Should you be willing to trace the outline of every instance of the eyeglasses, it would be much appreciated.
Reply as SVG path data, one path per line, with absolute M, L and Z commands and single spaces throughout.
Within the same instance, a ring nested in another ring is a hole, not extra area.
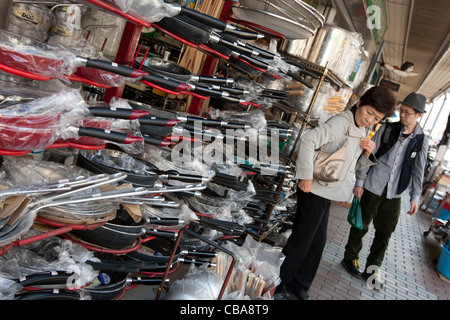
M 400 114 L 404 114 L 405 116 L 409 116 L 415 114 L 415 112 L 407 112 L 401 108 L 399 108 L 399 110 Z

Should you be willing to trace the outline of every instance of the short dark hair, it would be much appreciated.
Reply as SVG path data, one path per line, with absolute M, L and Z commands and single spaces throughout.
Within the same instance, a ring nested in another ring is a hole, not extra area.
M 384 87 L 376 86 L 378 87 L 373 87 L 366 91 L 361 97 L 359 101 L 360 106 L 369 105 L 376 109 L 379 112 L 385 114 L 385 118 L 392 116 L 395 112 L 395 109 L 398 103 L 398 99 L 394 91 L 388 88 Z

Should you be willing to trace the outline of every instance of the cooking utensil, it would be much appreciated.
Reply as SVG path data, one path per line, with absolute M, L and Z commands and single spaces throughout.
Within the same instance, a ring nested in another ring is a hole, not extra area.
M 136 186 L 153 186 L 158 178 L 169 179 L 195 183 L 207 182 L 208 178 L 197 175 L 181 174 L 174 170 L 164 171 L 160 170 L 152 164 L 144 160 L 133 157 L 123 152 L 115 150 L 104 150 L 93 152 L 85 150 L 80 153 L 78 159 L 78 165 L 95 173 L 106 173 L 110 174 L 114 173 L 123 172 L 127 174 L 127 176 L 123 181 L 129 182 Z
M 232 9 L 233 14 L 241 21 L 250 22 L 255 29 L 258 26 L 263 26 L 282 35 L 287 39 L 305 39 L 315 35 L 315 30 L 288 18 L 270 12 L 248 8 L 241 6 L 233 6 Z
M 176 64 L 157 58 L 148 58 L 138 57 L 135 62 L 135 67 L 140 68 L 149 73 L 156 74 L 180 81 L 191 82 L 213 83 L 222 84 L 231 84 L 235 81 L 231 78 L 210 77 L 200 76 L 194 74 L 187 69 L 180 66 Z

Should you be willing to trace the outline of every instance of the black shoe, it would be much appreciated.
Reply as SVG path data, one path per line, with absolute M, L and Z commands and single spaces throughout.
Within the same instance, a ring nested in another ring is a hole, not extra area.
M 379 273 L 375 271 L 371 273 L 367 272 L 367 270 L 366 269 L 362 275 L 362 276 L 366 281 L 368 286 L 372 289 L 378 290 L 383 289 L 384 285 L 384 284 L 381 279 L 381 277 Z
M 309 295 L 307 290 L 303 289 L 301 290 L 300 290 L 296 292 L 292 292 L 292 294 L 293 294 L 300 300 L 311 300 L 311 299 Z
M 298 298 L 293 294 L 289 292 L 284 290 L 285 291 L 279 292 L 274 294 L 274 300 L 298 300 Z
M 357 278 L 361 278 L 362 277 L 362 273 L 359 269 L 360 265 L 358 259 L 350 260 L 343 259 L 341 263 L 344 266 L 345 270 L 353 276 Z

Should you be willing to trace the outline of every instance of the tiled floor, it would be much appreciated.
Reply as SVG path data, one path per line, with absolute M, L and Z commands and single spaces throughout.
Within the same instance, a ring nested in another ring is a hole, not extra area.
M 435 259 L 439 257 L 441 249 L 437 241 L 431 233 L 426 237 L 422 234 L 430 227 L 432 213 L 420 211 L 415 216 L 410 216 L 405 213 L 402 214 L 396 230 L 391 238 L 388 250 L 381 270 L 381 274 L 384 280 L 384 288 L 380 290 L 370 289 L 364 281 L 353 277 L 347 273 L 340 263 L 343 257 L 345 244 L 346 244 L 349 230 L 349 225 L 346 220 L 348 208 L 333 202 L 330 214 L 327 243 L 319 269 L 310 291 L 311 298 L 315 300 L 450 300 L 450 284 L 440 278 L 436 268 Z M 363 268 L 374 232 L 372 227 L 364 239 L 364 245 L 360 255 L 361 268 Z M 407 212 L 404 208 L 401 212 Z
M 344 269 L 341 264 L 349 230 L 349 225 L 346 219 L 348 209 L 337 203 L 332 203 L 328 228 L 328 239 L 319 269 L 309 293 L 313 300 L 450 300 L 450 283 L 440 279 L 436 267 L 435 260 L 440 254 L 440 246 L 431 233 L 425 238 L 422 233 L 430 228 L 432 213 L 427 213 L 420 211 L 414 216 L 402 214 L 396 230 L 392 236 L 381 273 L 384 278 L 384 288 L 380 290 L 370 289 L 363 280 L 352 277 Z M 129 291 L 122 300 L 154 300 L 156 289 L 144 286 L 139 286 Z M 372 227 L 365 238 L 360 257 L 361 267 L 363 268 L 371 240 L 374 232 Z M 408 203 L 407 199 L 402 203 Z M 402 212 L 408 211 L 404 208 Z

